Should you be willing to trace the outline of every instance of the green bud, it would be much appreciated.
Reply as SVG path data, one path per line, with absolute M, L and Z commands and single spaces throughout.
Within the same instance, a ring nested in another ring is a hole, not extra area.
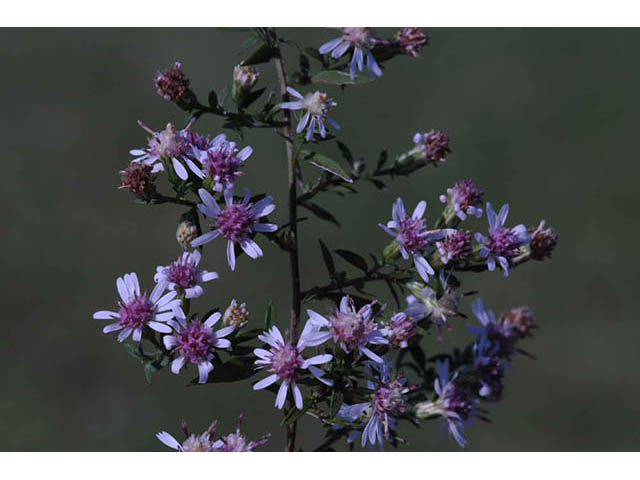
M 383 257 L 386 263 L 390 263 L 396 259 L 400 256 L 400 251 L 401 247 L 399 243 L 395 240 L 394 240 L 386 246 L 383 251 Z

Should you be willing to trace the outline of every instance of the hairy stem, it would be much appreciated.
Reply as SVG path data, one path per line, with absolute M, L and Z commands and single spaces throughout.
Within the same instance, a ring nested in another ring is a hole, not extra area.
M 283 110 L 285 119 L 284 134 L 287 139 L 285 142 L 286 146 L 288 166 L 288 204 L 290 236 L 289 240 L 290 246 L 289 253 L 291 269 L 292 287 L 292 307 L 289 332 L 292 345 L 297 341 L 298 324 L 300 316 L 301 305 L 300 282 L 297 228 L 297 184 L 296 179 L 297 161 L 293 143 L 294 133 L 290 110 Z M 275 63 L 283 102 L 289 101 L 289 95 L 287 91 L 287 79 L 285 66 L 275 29 L 271 28 L 270 32 L 271 40 L 277 52 Z M 296 422 L 290 422 L 287 427 L 286 450 L 295 451 Z

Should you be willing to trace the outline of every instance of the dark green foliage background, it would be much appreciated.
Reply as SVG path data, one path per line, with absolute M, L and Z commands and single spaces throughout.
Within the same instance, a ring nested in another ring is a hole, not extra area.
M 524 346 L 539 359 L 518 358 L 506 379 L 506 400 L 490 409 L 494 425 L 476 424 L 469 429 L 470 450 L 636 450 L 640 433 L 637 302 L 638 174 L 638 103 L 640 33 L 636 30 L 542 29 L 432 29 L 433 40 L 420 59 L 398 58 L 390 62 L 381 81 L 332 94 L 339 104 L 334 115 L 354 153 L 372 161 L 383 147 L 394 155 L 410 148 L 413 133 L 439 127 L 451 133 L 453 153 L 445 165 L 393 182 L 385 193 L 366 185 L 358 197 L 325 196 L 319 203 L 337 212 L 343 229 L 315 219 L 300 226 L 304 287 L 326 280 L 317 239 L 321 236 L 330 247 L 380 252 L 389 238 L 375 225 L 390 218 L 392 201 L 400 194 L 411 208 L 424 197 L 432 220 L 441 207 L 437 196 L 458 178 L 473 177 L 494 204 L 511 203 L 510 223 L 534 224 L 543 216 L 558 230 L 561 240 L 553 261 L 522 266 L 507 281 L 499 274 L 462 277 L 468 289 L 481 286 L 486 303 L 498 310 L 528 302 L 542 327 Z M 234 428 L 236 414 L 245 412 L 246 430 L 253 438 L 273 430 L 270 449 L 280 450 L 284 441 L 271 394 L 251 391 L 250 383 L 184 388 L 191 375 L 158 374 L 152 387 L 145 383 L 142 368 L 91 316 L 95 310 L 114 307 L 116 275 L 135 270 L 149 289 L 156 265 L 168 263 L 178 252 L 173 230 L 181 209 L 173 206 L 144 207 L 132 204 L 130 195 L 117 191 L 118 171 L 129 162 L 128 149 L 143 145 L 146 135 L 135 123 L 140 118 L 157 130 L 170 120 L 182 126 L 187 115 L 156 95 L 151 81 L 156 70 L 180 59 L 203 101 L 209 88 L 228 85 L 245 33 L 209 29 L 9 30 L 0 30 L 0 130 L 3 216 L 0 359 L 0 450 L 162 450 L 152 434 L 163 428 L 177 435 L 182 417 L 196 430 L 203 430 L 213 417 L 226 432 Z M 262 238 L 265 257 L 257 262 L 241 257 L 235 274 L 227 269 L 222 241 L 206 248 L 203 264 L 223 277 L 209 284 L 195 307 L 201 311 L 227 304 L 233 296 L 247 302 L 257 325 L 270 298 L 274 300 L 282 326 L 289 308 L 288 258 Z M 283 141 L 266 130 L 248 134 L 254 151 L 241 184 L 274 194 L 278 207 L 274 219 L 285 222 L 286 173 Z M 438 421 L 419 429 L 403 426 L 411 450 L 457 450 L 457 446 L 440 433 Z M 432 336 L 424 346 L 432 354 L 470 339 L 460 319 L 441 345 Z M 282 30 L 282 35 L 317 46 L 334 35 L 329 30 Z M 320 443 L 321 430 L 310 420 L 302 421 L 299 444 L 307 450 Z M 196 130 L 217 133 L 222 121 L 204 117 Z M 272 66 L 262 67 L 262 85 L 273 85 Z M 322 152 L 337 156 L 336 145 L 326 144 Z M 486 229 L 484 217 L 475 227 Z

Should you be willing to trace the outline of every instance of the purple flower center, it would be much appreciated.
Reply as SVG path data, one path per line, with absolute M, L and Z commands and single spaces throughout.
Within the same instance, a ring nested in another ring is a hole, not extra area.
M 331 333 L 334 339 L 338 339 L 351 349 L 366 342 L 365 337 L 369 334 L 375 331 L 375 324 L 370 320 L 365 320 L 357 314 L 352 312 L 337 312 L 335 316 L 330 319 L 330 327 Z
M 428 243 L 425 218 L 415 219 L 407 216 L 400 221 L 400 227 L 399 225 L 400 234 L 397 238 L 398 242 L 411 251 L 418 251 L 424 249 Z
M 519 252 L 519 239 L 513 232 L 511 228 L 499 227 L 497 229 L 489 233 L 487 247 L 494 253 L 499 256 L 507 257 L 516 256 Z
M 138 295 L 134 295 L 128 302 L 120 304 L 119 314 L 120 318 L 119 323 L 121 326 L 135 329 L 143 327 L 154 315 L 156 307 L 148 298 L 146 294 Z
M 223 211 L 218 215 L 217 220 L 216 227 L 224 238 L 236 242 L 244 238 L 244 236 L 252 231 L 252 227 L 255 222 L 250 210 L 250 205 L 235 204 L 231 204 Z
M 172 126 L 154 135 L 149 141 L 149 149 L 152 154 L 162 158 L 174 158 L 182 155 L 186 152 L 188 145 L 184 138 L 179 135 Z
M 222 149 L 220 150 L 207 152 L 207 159 L 204 160 L 204 166 L 206 171 L 212 179 L 224 184 L 228 184 L 233 182 L 238 174 L 237 170 L 239 165 L 239 161 L 233 152 L 229 152 Z
M 186 289 L 195 286 L 197 283 L 198 271 L 196 266 L 188 262 L 174 261 L 169 267 L 169 271 L 167 275 L 168 280 L 183 289 Z
M 342 30 L 344 40 L 345 40 L 352 44 L 367 47 L 370 41 L 370 31 L 368 27 L 343 27 Z
M 297 348 L 290 344 L 284 344 L 284 345 L 272 348 L 272 368 L 274 372 L 279 378 L 289 380 L 293 379 L 297 368 L 301 366 L 303 360 L 298 351 Z
M 404 400 L 402 392 L 403 388 L 398 378 L 392 382 L 389 382 L 380 387 L 376 392 L 374 400 L 374 410 L 381 414 L 394 414 L 404 411 Z
M 463 420 L 469 417 L 472 411 L 472 404 L 466 391 L 454 385 L 450 385 L 447 390 L 448 390 L 445 396 L 445 400 L 444 405 L 447 411 L 457 414 Z
M 394 317 L 394 318 L 389 326 L 391 344 L 396 349 L 402 342 L 406 342 L 415 335 L 417 328 L 416 323 L 409 316 L 399 315 Z
M 481 205 L 484 193 L 483 190 L 479 189 L 471 180 L 465 179 L 454 185 L 448 192 L 452 203 L 458 205 L 461 209 L 465 210 L 470 206 L 477 206 Z
M 174 349 L 181 357 L 185 358 L 185 360 L 196 364 L 206 360 L 213 344 L 214 336 L 209 328 L 200 322 L 194 322 L 189 324 L 178 333 L 177 338 L 177 343 Z
M 221 448 L 222 451 L 227 452 L 241 452 L 252 451 L 246 439 L 242 434 L 238 433 L 231 433 L 223 438 L 223 445 Z
M 471 252 L 471 244 L 472 236 L 471 232 L 456 231 L 453 233 L 448 233 L 442 242 L 438 242 L 438 247 L 444 251 L 443 255 L 445 255 L 450 259 L 462 260 L 468 256 Z

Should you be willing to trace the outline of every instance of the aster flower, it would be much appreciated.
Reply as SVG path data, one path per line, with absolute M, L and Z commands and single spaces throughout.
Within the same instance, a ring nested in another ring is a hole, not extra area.
M 214 438 L 216 430 L 216 425 L 217 421 L 212 422 L 206 431 L 199 435 L 190 434 L 184 421 L 183 420 L 182 426 L 186 439 L 182 444 L 166 431 L 161 431 L 156 434 L 156 438 L 168 447 L 181 452 L 212 452 L 217 451 L 215 444 Z
M 525 306 L 512 308 L 501 314 L 498 322 L 501 326 L 506 336 L 524 338 L 532 335 L 533 331 L 536 327 L 534 315 L 529 308 Z
M 238 305 L 236 299 L 232 299 L 230 304 L 225 311 L 223 318 L 223 324 L 227 326 L 228 325 L 232 325 L 237 330 L 243 327 L 248 323 L 248 319 L 249 313 L 246 308 L 246 304 L 244 303 Z
M 256 448 L 266 443 L 270 437 L 270 434 L 265 434 L 263 437 L 256 441 L 248 441 L 246 437 L 241 433 L 240 428 L 242 424 L 243 417 L 241 414 L 238 418 L 236 431 L 220 438 L 220 439 L 215 442 L 214 447 L 216 451 L 225 452 L 247 452 L 252 451 Z
M 443 287 L 443 293 L 439 298 L 433 289 L 418 282 L 411 282 L 407 285 L 412 294 L 406 297 L 408 305 L 404 312 L 417 321 L 427 318 L 437 326 L 438 332 L 438 338 L 442 340 L 441 331 L 442 326 L 451 329 L 448 319 L 452 317 L 458 316 L 459 301 L 462 295 L 456 291 L 453 287 L 447 284 L 447 279 L 442 270 L 440 276 L 440 280 Z
M 436 164 L 443 163 L 447 154 L 451 151 L 449 147 L 449 138 L 447 134 L 438 130 L 431 130 L 430 132 L 424 133 L 416 133 L 413 138 L 415 146 L 409 153 L 409 155 L 427 161 L 432 162 Z
M 440 255 L 440 259 L 445 266 L 451 261 L 463 264 L 472 253 L 472 232 L 449 229 L 446 231 L 443 239 L 436 242 L 436 247 Z
M 184 250 L 188 249 L 191 245 L 191 241 L 198 237 L 198 228 L 193 222 L 186 220 L 180 222 L 176 230 L 176 240 Z
M 168 333 L 172 330 L 165 322 L 170 321 L 175 315 L 174 311 L 182 302 L 176 298 L 176 291 L 169 292 L 163 295 L 167 287 L 165 282 L 157 283 L 149 296 L 146 292 L 142 293 L 136 273 L 133 272 L 117 278 L 116 285 L 121 299 L 118 303 L 119 307 L 118 312 L 102 310 L 93 314 L 93 319 L 114 320 L 116 321 L 104 327 L 103 333 L 108 333 L 119 330 L 118 341 L 122 342 L 131 335 L 134 342 L 140 342 L 144 327 L 163 333 Z
M 416 27 L 404 27 L 396 33 L 396 38 L 400 46 L 405 53 L 415 57 L 417 57 L 423 46 L 428 44 L 429 38 L 426 32 L 422 28 Z
M 387 326 L 383 328 L 383 333 L 393 348 L 407 348 L 410 340 L 417 334 L 417 325 L 413 318 L 404 312 L 398 312 L 392 316 Z
M 326 128 L 323 120 L 328 121 L 337 131 L 341 127 L 330 117 L 327 114 L 330 108 L 338 104 L 329 98 L 327 94 L 317 91 L 313 93 L 309 93 L 305 96 L 291 87 L 287 87 L 287 92 L 299 100 L 281 103 L 280 107 L 284 109 L 293 110 L 306 110 L 298 123 L 296 129 L 296 133 L 300 133 L 307 127 L 305 138 L 309 142 L 313 137 L 316 127 L 321 137 L 326 138 Z
M 509 359 L 515 351 L 517 342 L 520 337 L 518 331 L 509 320 L 503 321 L 496 321 L 493 310 L 485 310 L 482 299 L 478 298 L 473 302 L 472 307 L 473 312 L 480 323 L 479 327 L 472 326 L 467 328 L 473 333 L 481 337 L 485 337 L 488 343 L 494 347 L 495 354 L 501 357 Z
M 326 327 L 328 330 L 327 335 L 331 336 L 336 344 L 339 344 L 345 353 L 356 351 L 366 356 L 375 362 L 382 363 L 383 359 L 368 348 L 369 344 L 377 345 L 390 343 L 385 337 L 383 329 L 378 328 L 373 318 L 373 307 L 377 302 L 375 301 L 362 307 L 357 311 L 350 295 L 342 296 L 339 309 L 329 314 L 328 319 L 312 310 L 307 310 L 309 317 L 309 322 L 320 328 Z
M 152 198 L 155 192 L 154 180 L 152 174 L 152 167 L 143 163 L 133 162 L 124 170 L 120 171 L 121 179 L 121 185 L 118 189 L 128 190 L 143 199 L 148 200 Z
M 457 183 L 452 187 L 446 190 L 446 195 L 440 195 L 440 201 L 448 206 L 452 213 L 461 220 L 465 220 L 468 214 L 480 218 L 482 215 L 482 203 L 484 191 L 480 189 L 468 178 Z
M 557 244 L 557 235 L 552 228 L 544 229 L 546 221 L 543 218 L 540 222 L 538 226 L 529 228 L 528 231 L 531 235 L 530 251 L 531 258 L 538 261 L 543 260 L 546 258 L 551 258 L 551 255 Z
M 508 276 L 509 270 L 509 260 L 520 253 L 520 247 L 529 243 L 531 239 L 530 235 L 524 225 L 520 224 L 514 227 L 508 228 L 504 226 L 509 210 L 509 204 L 504 204 L 497 216 L 490 203 L 487 203 L 487 216 L 489 223 L 489 229 L 488 236 L 485 236 L 480 233 L 475 233 L 475 240 L 484 245 L 480 251 L 480 256 L 487 258 L 487 266 L 489 271 L 495 270 L 496 261 L 504 271 L 504 277 Z
M 450 379 L 449 368 L 449 360 L 445 358 L 444 362 L 436 361 L 436 371 L 438 376 L 434 383 L 434 389 L 439 398 L 434 402 L 424 402 L 416 406 L 416 415 L 420 418 L 427 418 L 438 414 L 443 417 L 450 436 L 462 447 L 466 446 L 467 442 L 464 436 L 464 425 L 469 423 L 474 413 L 477 400 L 471 393 L 456 382 L 458 376 L 456 372 Z
M 158 95 L 162 97 L 166 100 L 175 103 L 181 108 L 188 111 L 192 108 L 195 101 L 195 96 L 190 87 L 190 81 L 181 70 L 182 66 L 181 62 L 176 62 L 173 67 L 158 72 L 154 80 Z
M 231 347 L 231 342 L 224 338 L 234 330 L 234 326 L 224 327 L 214 332 L 213 327 L 223 315 L 218 312 L 214 313 L 205 321 L 195 320 L 187 321 L 181 309 L 177 309 L 175 320 L 167 321 L 174 328 L 174 334 L 163 336 L 163 342 L 168 351 L 178 356 L 171 362 L 171 370 L 174 374 L 178 374 L 185 364 L 191 363 L 198 366 L 199 376 L 199 383 L 207 383 L 209 373 L 215 368 L 211 362 L 215 355 L 217 350 Z
M 170 290 L 175 290 L 179 292 L 184 292 L 185 298 L 195 298 L 203 294 L 203 288 L 198 284 L 219 278 L 219 275 L 215 272 L 209 272 L 205 270 L 199 270 L 198 265 L 201 259 L 201 254 L 198 250 L 190 252 L 184 252 L 178 259 L 167 266 L 158 266 L 154 279 L 157 282 L 163 282 L 167 283 Z
M 364 27 L 341 27 L 342 36 L 324 43 L 318 50 L 320 54 L 331 54 L 331 57 L 337 59 L 341 57 L 353 46 L 353 54 L 350 66 L 350 75 L 352 80 L 356 77 L 356 71 L 364 70 L 365 56 L 367 68 L 372 78 L 374 78 L 382 76 L 382 71 L 376 61 L 372 52 L 372 48 L 378 43 L 383 42 L 375 37 L 375 32 L 372 28 Z
M 504 387 L 502 381 L 504 374 L 504 366 L 501 358 L 497 355 L 496 348 L 487 338 L 485 334 L 481 336 L 474 346 L 474 355 L 472 375 L 476 378 L 478 383 L 477 392 L 480 397 L 486 401 L 497 401 L 501 398 Z
M 375 368 L 378 382 L 368 381 L 367 388 L 373 392 L 372 401 L 349 405 L 343 403 L 337 415 L 350 422 L 355 422 L 363 415 L 368 416 L 368 420 L 362 432 L 361 444 L 363 448 L 368 443 L 372 446 L 379 445 L 382 449 L 383 439 L 390 439 L 390 431 L 395 430 L 396 424 L 395 417 L 405 412 L 406 393 L 412 390 L 412 387 L 405 386 L 406 380 L 403 375 L 396 376 L 392 381 L 390 371 L 390 364 L 386 360 L 382 363 L 367 362 L 367 370 L 371 371 L 371 367 Z M 360 432 L 354 429 L 348 437 L 349 442 L 354 442 Z
M 392 212 L 392 220 L 385 224 L 378 224 L 382 229 L 390 235 L 395 237 L 395 240 L 400 248 L 400 252 L 404 259 L 409 259 L 410 254 L 413 258 L 415 267 L 421 278 L 425 281 L 429 281 L 429 275 L 434 275 L 434 270 L 424 257 L 424 253 L 430 253 L 433 249 L 432 242 L 443 237 L 443 231 L 428 231 L 426 228 L 426 220 L 423 218 L 427 205 L 425 201 L 419 201 L 410 218 L 407 214 L 402 199 L 399 197 L 393 205 Z
M 152 173 L 160 172 L 164 170 L 164 161 L 170 161 L 178 177 L 183 180 L 188 179 L 188 172 L 181 162 L 187 160 L 186 156 L 190 149 L 190 145 L 188 141 L 184 130 L 176 131 L 175 127 L 169 123 L 164 130 L 157 132 L 153 131 L 143 123 L 139 121 L 138 124 L 151 135 L 146 148 L 130 150 L 130 154 L 136 157 L 131 161 L 136 162 L 141 162 L 152 167 Z
M 302 351 L 306 348 L 320 345 L 326 341 L 329 337 L 328 333 L 319 331 L 311 322 L 307 322 L 296 344 L 292 344 L 285 332 L 284 338 L 276 326 L 272 326 L 269 330 L 257 337 L 270 346 L 269 350 L 258 348 L 254 349 L 254 354 L 259 358 L 254 363 L 260 368 L 267 368 L 271 374 L 253 385 L 253 390 L 260 390 L 268 387 L 277 381 L 281 381 L 274 405 L 279 409 L 283 408 L 290 386 L 295 404 L 298 409 L 303 409 L 303 397 L 295 379 L 304 370 L 308 369 L 313 376 L 321 382 L 330 386 L 334 383 L 331 380 L 324 378 L 324 371 L 315 365 L 326 364 L 334 357 L 330 354 L 320 354 L 307 359 L 302 357 Z
M 227 141 L 225 134 L 220 134 L 208 143 L 205 149 L 194 147 L 192 151 L 197 160 L 201 164 L 201 168 L 196 165 L 193 161 L 187 158 L 187 163 L 190 168 L 199 178 L 203 179 L 207 177 L 211 179 L 213 184 L 212 189 L 217 192 L 221 192 L 228 188 L 233 188 L 236 178 L 243 174 L 239 170 L 246 159 L 251 155 L 253 151 L 252 147 L 248 146 L 239 151 L 236 147 L 236 143 Z
M 227 259 L 231 270 L 235 270 L 235 258 L 234 243 L 238 242 L 246 254 L 255 259 L 263 255 L 261 248 L 249 236 L 256 232 L 273 232 L 277 230 L 277 225 L 269 223 L 258 223 L 258 219 L 267 215 L 275 209 L 272 197 L 266 197 L 253 204 L 249 203 L 250 191 L 245 188 L 245 194 L 241 203 L 234 203 L 233 189 L 229 188 L 224 191 L 226 206 L 221 209 L 211 194 L 204 189 L 199 189 L 198 193 L 204 203 L 198 204 L 198 209 L 206 216 L 215 220 L 211 225 L 212 230 L 198 237 L 191 242 L 192 247 L 204 245 L 220 235 L 227 241 Z

